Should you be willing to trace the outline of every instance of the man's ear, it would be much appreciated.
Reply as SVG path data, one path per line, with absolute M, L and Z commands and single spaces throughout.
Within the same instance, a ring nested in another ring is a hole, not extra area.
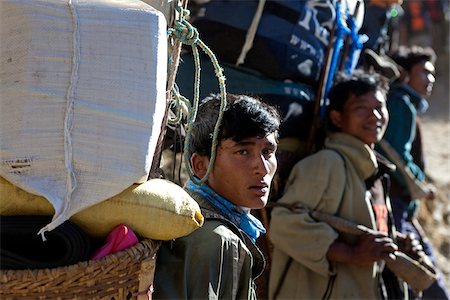
M 194 173 L 199 179 L 203 178 L 206 174 L 208 167 L 209 162 L 209 158 L 208 157 L 204 155 L 200 155 L 196 153 L 194 153 L 191 157 L 190 162 Z
M 331 110 L 333 111 L 330 111 L 329 116 L 331 121 L 335 127 L 340 128 L 342 127 L 342 117 L 340 112 L 335 110 Z
M 404 70 L 403 69 L 400 75 L 399 80 L 400 81 L 406 83 L 408 83 L 410 79 L 410 75 L 408 71 Z

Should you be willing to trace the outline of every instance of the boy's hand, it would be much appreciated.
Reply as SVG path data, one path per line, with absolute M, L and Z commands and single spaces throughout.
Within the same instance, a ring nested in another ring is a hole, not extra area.
M 395 259 L 394 252 L 398 250 L 397 245 L 393 241 L 393 240 L 386 235 L 382 233 L 366 233 L 361 235 L 357 243 L 353 249 L 354 260 L 355 264 L 362 266 L 369 266 L 377 261 L 391 259 Z
M 415 233 L 402 234 L 404 233 L 398 233 L 397 238 L 399 250 L 411 257 L 415 259 L 416 259 L 420 256 L 420 252 L 422 252 L 423 248 L 419 241 L 414 234 Z

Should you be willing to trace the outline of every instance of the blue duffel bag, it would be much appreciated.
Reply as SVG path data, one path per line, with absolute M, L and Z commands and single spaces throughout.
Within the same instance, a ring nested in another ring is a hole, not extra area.
M 261 72 L 264 76 L 276 80 L 283 80 L 287 79 L 315 86 L 319 79 L 320 71 L 322 66 L 331 28 L 335 22 L 336 12 L 331 0 L 311 0 L 307 1 L 277 0 L 266 0 L 253 42 L 253 46 L 247 54 L 244 63 L 240 66 Z M 236 63 L 245 42 L 246 35 L 255 14 L 258 4 L 257 0 L 213 0 L 202 5 L 192 23 L 198 30 L 201 38 L 213 51 L 222 62 Z

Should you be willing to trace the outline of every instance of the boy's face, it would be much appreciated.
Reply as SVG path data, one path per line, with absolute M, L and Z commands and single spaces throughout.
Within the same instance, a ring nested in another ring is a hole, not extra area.
M 387 126 L 388 118 L 388 112 L 386 106 L 386 101 L 384 96 L 378 89 L 359 96 L 351 95 L 349 100 L 345 104 L 342 112 L 332 111 L 331 117 L 334 125 L 341 129 L 341 131 L 351 135 L 361 140 L 366 144 L 371 146 L 381 140 Z
M 408 84 L 410 86 L 423 96 L 425 97 L 430 95 L 432 91 L 435 80 L 435 66 L 429 61 L 423 61 L 414 65 L 411 69 L 408 74 L 409 77 Z
M 276 138 L 274 132 L 264 137 L 257 137 L 247 138 L 237 143 L 231 139 L 222 140 L 218 145 L 215 163 L 214 167 L 208 178 L 208 184 L 216 193 L 237 205 L 255 209 L 262 208 L 267 204 L 271 182 L 277 168 L 277 162 L 275 154 L 277 146 Z

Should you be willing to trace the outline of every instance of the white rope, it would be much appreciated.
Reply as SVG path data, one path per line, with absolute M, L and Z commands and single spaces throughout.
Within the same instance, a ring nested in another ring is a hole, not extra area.
M 257 8 L 251 24 L 248 31 L 247 32 L 245 42 L 242 49 L 239 57 L 236 63 L 236 67 L 244 63 L 247 54 L 249 50 L 253 47 L 253 43 L 256 33 L 264 8 L 266 0 L 259 0 Z
M 71 196 L 77 185 L 75 174 L 73 168 L 73 152 L 71 130 L 72 132 L 73 125 L 74 95 L 75 87 L 78 81 L 79 73 L 80 48 L 79 46 L 80 36 L 77 11 L 73 2 L 74 0 L 68 0 L 68 4 L 71 15 L 73 28 L 72 39 L 73 50 L 71 75 L 68 89 L 66 95 L 66 105 L 64 125 L 64 140 L 65 162 L 65 166 L 67 171 L 66 184 L 66 192 L 64 198 L 64 207 L 56 219 L 52 220 L 52 222 L 44 227 L 38 232 L 44 241 L 46 240 L 44 234 L 47 231 L 54 229 L 65 221 L 63 213 L 70 204 Z

